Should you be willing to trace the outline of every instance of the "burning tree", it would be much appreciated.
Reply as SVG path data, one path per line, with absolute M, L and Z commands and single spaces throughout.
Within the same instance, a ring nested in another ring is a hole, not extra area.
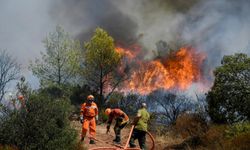
M 152 60 L 143 60 L 139 57 L 133 55 L 140 53 L 133 53 L 134 51 L 123 49 L 124 53 L 129 57 L 132 57 L 135 61 L 135 67 L 130 71 L 131 73 L 130 80 L 126 81 L 122 90 L 125 91 L 131 91 L 138 92 L 142 94 L 147 94 L 153 91 L 161 88 L 167 90 L 175 89 L 182 90 L 186 90 L 192 83 L 197 82 L 202 82 L 203 78 L 202 70 L 202 66 L 207 56 L 203 53 L 202 53 L 191 47 L 183 47 L 178 50 L 172 51 L 167 52 L 164 56 L 158 57 Z
M 85 64 L 84 72 L 84 76 L 85 76 L 88 83 L 90 85 L 99 91 L 101 101 L 100 102 L 102 105 L 106 100 L 106 98 L 104 98 L 104 94 L 107 90 L 114 91 L 114 89 L 118 86 L 121 81 L 122 80 L 119 80 L 115 83 L 113 83 L 114 79 L 115 81 L 114 74 L 119 64 L 121 59 L 121 55 L 115 51 L 114 41 L 112 37 L 108 35 L 108 33 L 102 29 L 101 28 L 97 28 L 94 35 L 89 42 L 88 41 L 85 45 L 86 50 L 84 56 L 84 66 Z

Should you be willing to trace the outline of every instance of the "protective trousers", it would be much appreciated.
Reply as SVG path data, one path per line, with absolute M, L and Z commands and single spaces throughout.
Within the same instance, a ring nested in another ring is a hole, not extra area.
M 85 137 L 88 130 L 89 129 L 90 138 L 91 140 L 94 136 L 95 138 L 96 132 L 96 122 L 95 117 L 85 117 L 82 125 L 82 138 L 83 138 Z
M 114 127 L 114 130 L 116 137 L 114 141 L 116 142 L 120 142 L 121 140 L 121 130 L 126 126 L 127 122 L 122 124 L 123 118 L 119 117 L 116 119 L 116 123 Z
M 137 138 L 139 143 L 141 149 L 144 150 L 146 149 L 146 143 L 145 145 L 146 139 L 146 131 L 138 130 L 139 129 L 134 129 L 131 136 L 129 143 L 131 148 L 136 147 L 135 143 L 134 142 Z

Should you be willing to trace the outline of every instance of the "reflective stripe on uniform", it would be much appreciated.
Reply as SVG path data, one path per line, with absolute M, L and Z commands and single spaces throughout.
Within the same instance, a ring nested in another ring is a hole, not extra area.
M 98 107 L 94 106 L 85 106 L 85 108 L 90 109 L 91 108 L 96 109 Z

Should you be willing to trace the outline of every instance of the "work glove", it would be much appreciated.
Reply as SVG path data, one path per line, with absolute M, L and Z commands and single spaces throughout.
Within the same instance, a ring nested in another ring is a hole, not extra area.
M 107 128 L 106 134 L 108 134 L 110 131 L 110 125 L 108 125 Z
M 83 116 L 80 116 L 80 123 L 82 124 L 84 119 Z
M 127 125 L 128 121 L 122 121 L 119 127 L 121 129 L 125 127 Z
M 129 121 L 125 120 L 121 122 L 121 126 L 122 126 L 128 123 L 128 122 Z
M 130 124 L 132 125 L 136 125 L 136 122 L 135 121 L 131 121 Z

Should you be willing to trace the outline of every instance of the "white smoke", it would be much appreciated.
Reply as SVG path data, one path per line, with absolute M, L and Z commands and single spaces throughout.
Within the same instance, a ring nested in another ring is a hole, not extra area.
M 26 70 L 30 60 L 34 60 L 34 58 L 40 57 L 40 52 L 45 50 L 42 41 L 48 33 L 54 31 L 56 25 L 60 23 L 70 34 L 83 41 L 87 41 L 95 28 L 99 26 L 105 29 L 117 40 L 123 40 L 128 44 L 132 41 L 140 42 L 147 51 L 148 58 L 152 55 L 151 51 L 156 49 L 156 43 L 160 40 L 168 42 L 183 40 L 189 44 L 196 46 L 198 50 L 206 51 L 208 55 L 207 63 L 207 67 L 211 69 L 219 65 L 221 58 L 225 55 L 237 53 L 241 52 L 250 54 L 250 46 L 249 42 L 250 36 L 250 0 L 193 0 L 186 1 L 178 0 L 139 0 L 135 1 L 129 0 L 60 0 L 27 0 L 23 1 L 17 0 L 0 0 L 0 48 L 8 50 Z M 140 35 L 144 35 L 139 40 L 136 38 Z
M 245 53 L 250 54 L 249 46 L 250 38 L 250 15 L 250 1 L 246 0 L 240 0 L 236 1 L 230 0 L 211 0 L 209 1 L 205 1 L 194 8 L 190 11 L 187 18 L 189 19 L 184 30 L 183 35 L 184 38 L 190 41 L 192 41 L 198 46 L 200 50 L 205 50 L 208 54 L 208 61 L 213 67 L 219 65 L 221 59 L 223 55 L 230 55 L 236 53 Z

